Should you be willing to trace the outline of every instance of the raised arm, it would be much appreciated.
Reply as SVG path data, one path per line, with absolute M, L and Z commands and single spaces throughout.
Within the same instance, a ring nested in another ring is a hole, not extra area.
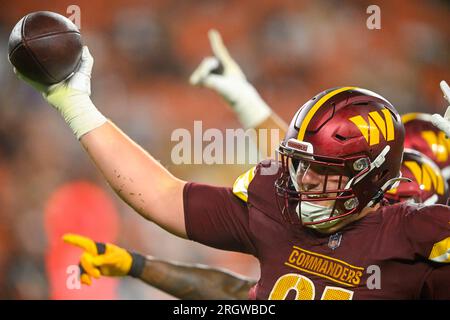
M 61 83 L 48 87 L 33 82 L 19 74 L 18 76 L 38 90 L 42 92 L 44 97 L 53 107 L 59 111 L 76 136 L 81 142 L 87 152 L 116 193 L 136 211 L 145 218 L 156 223 L 168 231 L 181 237 L 186 237 L 183 208 L 183 189 L 185 182 L 178 179 L 172 175 L 153 158 L 109 121 L 100 113 L 90 99 L 90 81 L 93 59 L 88 49 L 84 47 L 80 67 L 76 73 L 69 79 Z
M 226 48 L 218 31 L 214 30 L 210 30 L 208 34 L 210 43 L 214 56 L 205 58 L 191 75 L 190 82 L 193 85 L 203 86 L 213 90 L 223 97 L 237 116 L 239 121 L 245 129 L 256 129 L 260 138 L 259 130 L 278 130 L 278 137 L 277 141 L 272 141 L 270 132 L 267 136 L 268 141 L 264 143 L 257 142 L 261 154 L 269 157 L 272 153 L 271 146 L 278 145 L 280 139 L 284 138 L 288 125 L 266 104 L 252 84 L 248 82 L 245 75 L 239 66 L 231 56 Z
M 112 123 L 110 121 L 82 136 L 80 140 L 86 151 L 116 193 L 120 197 L 136 211 L 145 218 L 154 222 L 173 234 L 186 238 L 184 223 L 183 200 L 183 190 L 185 182 L 178 179 L 171 174 L 147 152 L 134 142 Z

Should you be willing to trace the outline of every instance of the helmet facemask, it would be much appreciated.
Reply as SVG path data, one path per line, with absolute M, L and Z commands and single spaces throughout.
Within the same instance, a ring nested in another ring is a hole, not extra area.
M 360 212 L 360 202 L 352 188 L 357 183 L 364 183 L 363 179 L 367 176 L 372 169 L 383 162 L 385 154 L 389 151 L 389 147 L 372 163 L 366 155 L 359 155 L 343 158 L 324 156 L 314 154 L 312 144 L 294 139 L 290 139 L 280 145 L 279 152 L 281 156 L 282 174 L 276 182 L 276 187 L 278 203 L 283 216 L 287 221 L 293 224 L 298 224 L 317 229 L 326 229 L 336 224 L 347 216 Z M 368 205 L 373 205 L 376 201 L 372 201 Z

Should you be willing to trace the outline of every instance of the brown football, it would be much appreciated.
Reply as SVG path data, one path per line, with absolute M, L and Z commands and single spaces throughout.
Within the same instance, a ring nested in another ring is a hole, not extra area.
M 48 85 L 57 83 L 65 79 L 75 71 L 80 61 L 82 52 L 82 45 L 81 36 L 79 31 L 75 24 L 65 17 L 57 13 L 46 11 L 40 11 L 31 13 L 22 18 L 15 26 L 10 34 L 8 50 L 10 61 L 19 72 L 30 79 Z

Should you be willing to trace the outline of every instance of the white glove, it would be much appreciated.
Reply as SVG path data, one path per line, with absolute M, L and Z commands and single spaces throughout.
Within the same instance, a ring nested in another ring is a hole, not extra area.
M 443 118 L 441 115 L 437 114 L 433 114 L 431 120 L 434 126 L 435 126 L 445 133 L 447 137 L 450 137 L 450 106 L 449 104 Z M 440 81 L 440 86 L 445 98 L 450 105 L 450 88 L 446 81 Z
M 215 30 L 209 30 L 208 35 L 214 56 L 205 58 L 193 73 L 190 78 L 191 85 L 200 85 L 212 89 L 221 95 L 230 105 L 237 115 L 244 128 L 253 128 L 265 121 L 270 116 L 272 112 L 269 106 L 265 103 L 256 90 L 247 80 L 237 63 L 232 59 L 223 43 L 220 34 Z
M 14 69 L 18 77 L 42 93 L 43 97 L 56 109 L 61 113 L 64 119 L 79 140 L 85 134 L 105 123 L 107 120 L 97 109 L 90 99 L 91 89 L 91 74 L 94 61 L 86 45 L 83 48 L 81 62 L 79 68 L 69 79 L 48 87 L 33 81 L 20 74 Z

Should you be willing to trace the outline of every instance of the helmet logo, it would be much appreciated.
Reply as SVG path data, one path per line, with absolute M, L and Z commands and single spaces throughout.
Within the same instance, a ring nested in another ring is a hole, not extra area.
M 360 115 L 348 119 L 355 124 L 361 132 L 367 142 L 370 146 L 374 145 L 379 144 L 380 140 L 380 132 L 383 137 L 386 141 L 390 141 L 394 140 L 394 126 L 393 122 L 392 117 L 388 109 L 384 109 L 380 111 L 382 112 L 383 116 L 377 111 L 373 111 L 369 113 L 368 118 L 368 122 Z
M 421 189 L 426 191 L 430 191 L 432 185 L 436 191 L 440 195 L 444 195 L 444 183 L 443 178 L 441 175 L 434 171 L 432 167 L 425 163 L 421 165 L 414 161 L 405 161 L 404 164 L 413 174 L 416 180 L 419 184 Z
M 450 148 L 450 140 L 445 138 L 445 133 L 441 131 L 437 133 L 433 131 L 423 131 L 422 136 L 428 144 L 436 158 L 436 162 L 443 162 L 447 161 Z

